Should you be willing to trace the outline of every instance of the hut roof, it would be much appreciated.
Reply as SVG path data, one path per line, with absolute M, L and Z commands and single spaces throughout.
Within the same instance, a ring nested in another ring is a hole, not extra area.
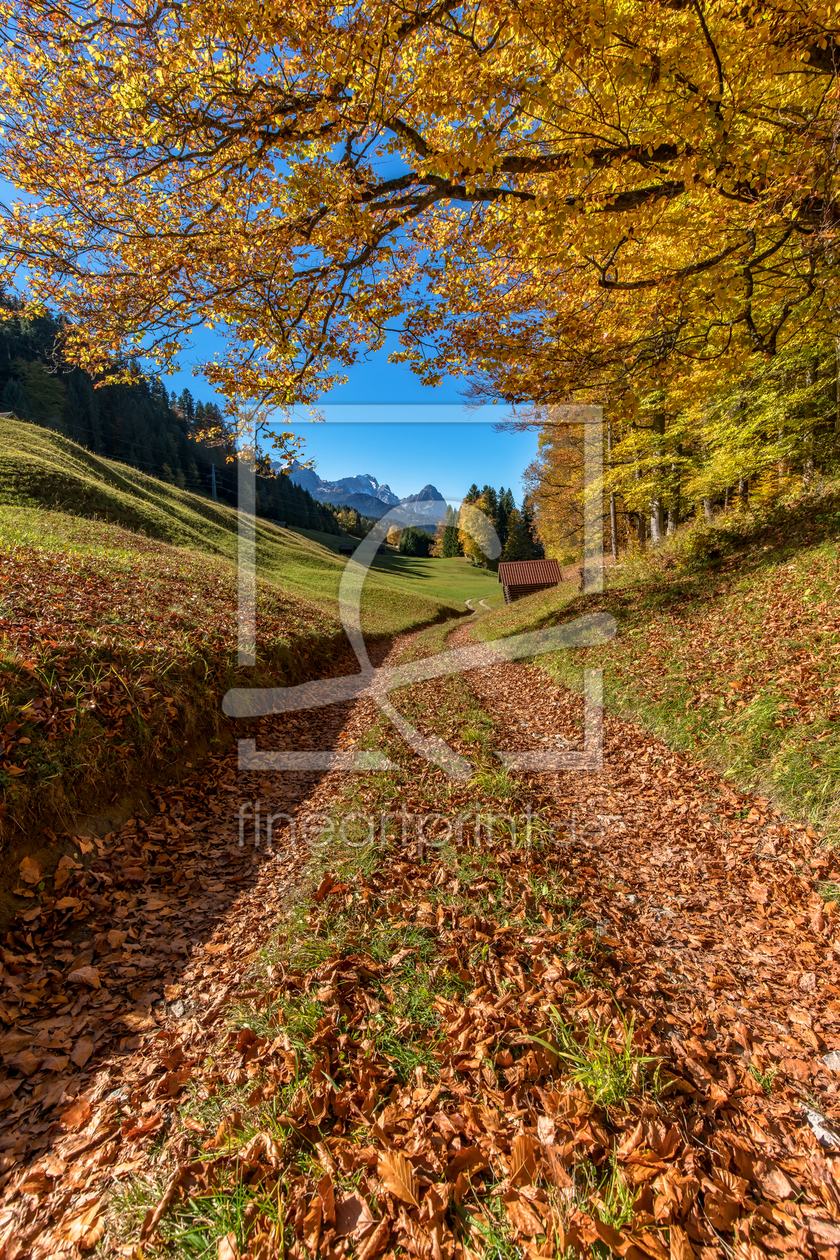
M 562 579 L 560 567 L 557 560 L 538 559 L 534 560 L 499 562 L 498 577 L 499 582 L 506 586 L 549 584 L 558 584 Z

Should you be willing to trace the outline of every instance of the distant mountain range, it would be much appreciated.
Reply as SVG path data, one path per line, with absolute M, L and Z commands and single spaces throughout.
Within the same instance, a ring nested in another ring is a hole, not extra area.
M 301 467 L 295 460 L 289 475 L 292 481 L 306 490 L 319 502 L 339 507 L 344 506 L 354 508 L 363 516 L 379 519 L 395 508 L 402 509 L 397 523 L 404 525 L 423 525 L 432 528 L 445 516 L 446 502 L 440 492 L 432 485 L 428 484 L 418 493 L 399 500 L 387 484 L 380 484 L 372 474 L 362 474 L 333 481 L 322 480 L 313 470 Z

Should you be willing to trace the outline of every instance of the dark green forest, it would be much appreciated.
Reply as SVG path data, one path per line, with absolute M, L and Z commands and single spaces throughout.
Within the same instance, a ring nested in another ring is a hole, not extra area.
M 536 533 L 534 508 L 530 497 L 526 495 L 521 508 L 517 508 L 512 490 L 501 487 L 497 490 L 489 484 L 480 489 L 474 482 L 464 499 L 464 504 L 473 504 L 485 514 L 495 529 L 501 549 L 500 557 L 490 560 L 476 542 L 459 533 L 457 515 L 448 510 L 444 526 L 441 555 L 455 555 L 460 548 L 472 564 L 497 571 L 499 560 L 508 561 L 527 560 L 544 556 L 544 549 Z
M 99 385 L 82 369 L 69 366 L 60 355 L 61 321 L 48 314 L 31 319 L 5 297 L 0 300 L 0 411 L 11 412 L 20 420 L 53 429 L 96 454 L 119 461 L 168 483 L 237 506 L 237 463 L 229 461 L 233 447 L 210 447 L 195 439 L 194 433 L 222 422 L 218 405 L 195 400 L 187 388 L 177 397 L 169 393 L 161 380 L 137 374 L 133 383 Z M 296 526 L 332 533 L 341 532 L 334 513 L 285 476 L 257 478 L 257 515 Z

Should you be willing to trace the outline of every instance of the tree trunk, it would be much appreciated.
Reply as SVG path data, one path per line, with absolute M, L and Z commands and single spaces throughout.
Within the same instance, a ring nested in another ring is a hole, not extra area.
M 650 500 L 650 518 L 651 542 L 654 546 L 660 544 L 665 534 L 665 512 L 660 497 L 656 496 Z
M 644 516 L 643 512 L 640 510 L 635 513 L 637 538 L 640 547 L 644 548 L 646 541 L 646 529 Z M 637 462 L 634 469 L 635 479 L 637 483 L 641 483 L 641 475 Z M 638 454 L 634 436 L 634 454 L 637 458 Z
M 740 506 L 747 508 L 749 500 L 749 478 L 740 477 L 738 483 L 738 497 Z
M 702 502 L 706 523 L 711 525 L 714 521 L 714 516 L 712 500 L 709 498 L 704 498 Z
M 667 532 L 669 536 L 673 535 L 680 524 L 681 500 L 680 465 L 674 462 L 671 466 L 671 493 L 669 497 L 667 527 Z M 677 447 L 677 454 L 681 455 L 681 448 Z
M 664 479 L 664 470 L 661 466 L 657 470 L 658 485 L 650 501 L 651 544 L 655 546 L 661 542 L 665 534 L 665 512 L 662 497 L 661 487 Z M 665 431 L 665 413 L 658 413 L 653 417 L 652 428 L 656 434 L 662 436 Z M 661 455 L 661 450 L 656 453 Z
M 666 532 L 669 537 L 674 535 L 679 523 L 679 509 L 678 505 L 669 504 L 667 515 L 667 523 Z
M 803 467 L 803 483 L 806 488 L 810 487 L 815 477 L 816 469 L 814 454 L 814 426 L 811 425 L 806 444 L 807 450 Z M 816 382 L 818 373 L 816 360 L 811 366 L 805 368 L 805 385 L 809 390 Z
M 610 496 L 610 523 L 611 549 L 614 563 L 617 563 L 618 555 L 617 530 L 616 507 L 615 493 L 611 489 Z M 611 423 L 608 419 L 607 424 L 607 451 L 608 467 L 611 473 L 612 469 L 611 447 L 612 445 L 611 436 Z
M 725 492 L 724 503 L 724 512 L 728 512 L 729 500 L 730 489 L 731 488 L 727 487 Z

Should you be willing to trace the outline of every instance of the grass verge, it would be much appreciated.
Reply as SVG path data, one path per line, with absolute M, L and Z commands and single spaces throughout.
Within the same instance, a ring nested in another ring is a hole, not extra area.
M 715 530 L 688 531 L 659 552 L 608 571 L 605 593 L 585 596 L 560 588 L 522 601 L 479 619 L 474 633 L 485 640 L 557 624 L 594 610 L 609 612 L 619 625 L 614 641 L 601 646 L 575 649 L 539 660 L 551 679 L 579 692 L 584 667 L 602 669 L 607 710 L 637 719 L 675 748 L 695 754 L 743 787 L 761 790 L 791 814 L 836 840 L 840 832 L 840 492 L 832 486 L 766 513 L 730 515 Z

